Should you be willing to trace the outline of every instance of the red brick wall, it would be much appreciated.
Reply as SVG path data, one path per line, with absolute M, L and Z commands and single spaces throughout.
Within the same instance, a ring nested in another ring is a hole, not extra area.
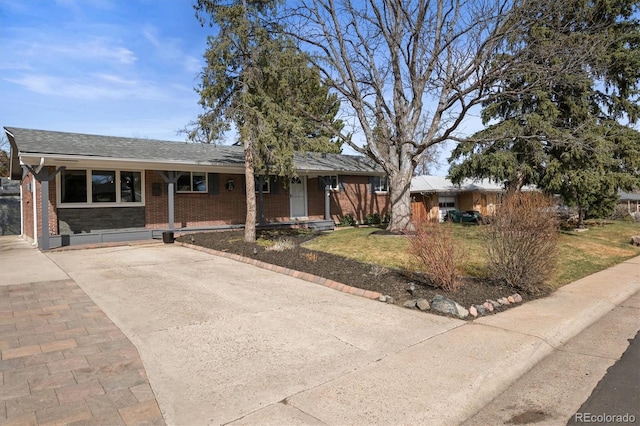
M 174 204 L 175 226 L 180 227 L 194 227 L 244 223 L 246 214 L 245 195 L 243 189 L 245 176 L 220 173 L 219 178 L 219 194 L 211 195 L 207 193 L 174 193 Z M 160 175 L 154 171 L 145 171 L 145 199 L 147 228 L 168 228 L 168 199 L 167 186 Z M 157 196 L 152 195 L 152 188 L 154 183 L 162 186 L 161 195 Z M 233 179 L 235 186 L 232 191 L 227 191 L 225 185 L 228 179 Z M 265 201 L 268 201 L 269 194 L 265 194 Z
M 176 193 L 174 199 L 175 226 L 180 227 L 196 227 L 232 224 L 244 224 L 246 217 L 246 196 L 244 190 L 244 175 L 220 173 L 219 178 L 220 194 Z M 338 222 L 340 217 L 351 213 L 361 222 L 369 214 L 378 213 L 382 215 L 391 211 L 387 194 L 370 194 L 369 178 L 365 176 L 344 176 L 345 191 L 331 191 L 331 211 L 333 221 Z M 168 226 L 168 197 L 166 185 L 161 177 L 155 171 L 147 171 L 145 177 L 145 186 L 146 222 L 148 228 L 164 228 Z M 284 188 L 283 182 L 279 180 L 277 193 L 272 186 L 271 193 L 263 194 L 264 215 L 266 222 L 280 222 L 290 220 L 290 207 L 288 189 Z M 318 178 L 307 179 L 308 213 L 309 219 L 324 219 L 324 190 L 319 189 Z M 152 188 L 154 183 L 162 185 L 162 193 L 158 196 L 152 196 Z M 229 178 L 235 182 L 235 188 L 229 192 L 224 186 Z
M 41 200 L 41 183 L 32 178 L 34 177 L 30 172 L 22 181 L 23 224 L 24 236 L 30 239 L 34 240 L 33 223 L 33 196 L 32 192 L 28 191 L 26 186 L 33 181 L 36 185 L 31 185 L 33 191 L 35 186 L 36 196 L 37 222 L 37 235 L 41 237 L 42 233 Z M 58 234 L 58 222 L 56 206 L 56 182 L 55 179 L 49 182 L 49 201 L 48 205 L 49 215 L 49 234 L 54 235 Z M 47 167 L 51 174 L 56 169 L 53 167 Z
M 352 214 L 358 221 L 362 223 L 368 214 L 379 213 L 381 216 L 391 211 L 388 194 L 384 193 L 371 193 L 370 189 L 368 176 L 343 176 L 344 190 L 336 191 L 331 191 L 331 215 L 334 222 L 338 223 L 340 217 Z M 309 215 L 314 218 L 324 218 L 324 196 L 325 192 L 319 188 L 318 178 L 308 179 Z
M 244 175 L 220 173 L 219 178 L 219 193 L 214 195 L 206 193 L 176 193 L 174 198 L 175 202 L 175 226 L 180 227 L 198 227 L 231 224 L 244 224 L 246 216 L 246 197 L 244 191 Z M 371 194 L 369 187 L 369 178 L 365 176 L 344 176 L 344 190 L 331 192 L 331 216 L 336 224 L 343 215 L 353 214 L 361 223 L 368 214 L 378 213 L 382 215 L 391 211 L 387 194 Z M 168 200 L 167 187 L 160 175 L 153 171 L 145 171 L 145 208 L 146 228 L 168 228 Z M 271 193 L 263 194 L 265 222 L 278 222 L 290 220 L 289 194 L 282 181 L 277 181 L 278 189 L 272 188 Z M 308 215 L 310 219 L 324 219 L 324 190 L 319 188 L 318 178 L 307 179 Z M 30 173 L 23 181 L 23 224 L 25 236 L 33 240 L 33 202 L 32 193 L 27 190 L 27 185 L 34 179 Z M 49 183 L 49 233 L 54 235 L 59 233 L 56 203 L 56 185 L 54 180 Z M 40 209 L 40 183 L 36 181 L 37 199 L 38 235 L 42 235 L 42 229 Z M 153 183 L 162 185 L 161 195 L 156 196 L 152 194 Z M 228 179 L 232 179 L 236 185 L 232 191 L 228 191 L 225 185 Z
M 29 184 L 32 180 L 32 175 L 28 174 L 22 181 L 22 210 L 23 218 L 22 216 L 23 235 L 28 238 L 33 240 L 33 196 L 31 192 L 26 190 Z

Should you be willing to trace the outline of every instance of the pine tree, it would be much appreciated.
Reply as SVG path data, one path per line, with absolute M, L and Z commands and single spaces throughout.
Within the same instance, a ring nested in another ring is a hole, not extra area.
M 594 1 L 573 0 L 566 2 L 557 2 L 556 9 L 547 19 L 539 19 L 534 9 L 524 20 L 530 27 L 522 39 L 513 41 L 528 46 L 526 60 L 532 65 L 527 72 L 507 73 L 503 79 L 511 89 L 505 97 L 500 93 L 484 105 L 482 116 L 484 123 L 490 125 L 458 145 L 452 153 L 450 175 L 455 183 L 466 177 L 478 177 L 504 181 L 514 190 L 526 184 L 534 184 L 544 191 L 561 195 L 567 205 L 578 206 L 581 220 L 587 215 L 603 216 L 614 206 L 618 189 L 630 190 L 640 185 L 640 132 L 620 122 L 635 123 L 639 117 L 638 86 L 640 79 L 640 25 L 633 12 L 638 8 L 638 1 Z M 523 95 L 513 96 L 521 88 Z M 537 84 L 542 81 L 552 84 Z
M 327 121 L 338 132 L 343 124 L 335 118 L 340 103 L 320 83 L 319 73 L 309 65 L 308 57 L 298 50 L 289 38 L 284 37 L 275 15 L 277 2 L 268 0 L 218 2 L 214 0 L 199 0 L 195 6 L 196 15 L 203 25 L 209 18 L 210 25 L 218 29 L 217 35 L 209 37 L 205 56 L 207 64 L 202 73 L 201 82 L 197 90 L 204 111 L 193 124 L 188 134 L 190 139 L 203 142 L 214 142 L 235 126 L 244 149 L 247 204 L 247 215 L 245 225 L 245 241 L 255 242 L 256 204 L 254 184 L 256 176 L 276 175 L 281 176 L 294 176 L 293 151 L 317 150 L 328 152 L 340 152 L 340 147 L 326 127 Z M 323 121 L 322 125 L 299 110 L 299 104 L 311 104 Z

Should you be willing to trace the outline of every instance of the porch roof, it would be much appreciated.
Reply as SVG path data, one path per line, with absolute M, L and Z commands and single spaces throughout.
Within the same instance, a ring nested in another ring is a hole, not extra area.
M 153 169 L 171 167 L 175 170 L 180 170 L 190 166 L 223 167 L 227 169 L 244 170 L 244 157 L 243 148 L 239 146 L 218 145 L 108 136 L 28 129 L 12 127 L 4 127 L 11 144 L 12 165 L 19 169 L 17 161 L 30 164 L 43 158 L 50 162 L 61 161 L 112 162 L 133 162 L 144 164 Z M 298 172 L 318 174 L 341 173 L 376 175 L 383 175 L 381 168 L 368 158 L 352 155 L 310 153 L 296 153 L 293 161 Z M 23 172 L 16 170 L 12 170 L 12 177 Z
M 619 200 L 622 201 L 640 201 L 640 191 L 629 192 L 625 192 L 621 190 L 619 192 L 618 190 Z

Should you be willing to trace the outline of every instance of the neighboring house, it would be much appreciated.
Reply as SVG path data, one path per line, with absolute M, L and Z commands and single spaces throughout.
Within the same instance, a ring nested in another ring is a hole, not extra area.
M 629 193 L 630 192 L 619 191 L 618 194 L 619 196 L 618 205 L 625 206 L 629 214 L 640 214 L 640 191 L 636 191 Z
M 6 177 L 0 177 L 0 235 L 19 235 L 21 231 L 20 204 L 20 181 L 13 181 Z
M 477 210 L 484 216 L 490 216 L 494 214 L 504 192 L 504 187 L 486 179 L 480 180 L 465 179 L 460 185 L 454 185 L 447 177 L 424 175 L 413 177 L 410 188 L 412 205 L 412 215 L 415 220 L 421 220 L 442 221 L 447 211 L 455 209 L 460 210 Z
M 4 127 L 11 145 L 11 178 L 21 182 L 22 235 L 44 249 L 73 244 L 153 238 L 158 238 L 166 230 L 183 231 L 240 227 L 244 224 L 246 215 L 243 147 L 225 146 L 92 135 Z M 312 153 L 296 153 L 294 162 L 298 175 L 294 178 L 260 177 L 256 183 L 260 224 L 297 224 L 331 228 L 343 216 L 350 214 L 362 222 L 368 214 L 389 212 L 390 207 L 385 174 L 372 160 L 359 156 Z M 42 238 L 42 222 L 48 224 L 45 228 L 46 242 Z M 42 198 L 48 201 L 48 208 L 43 208 Z

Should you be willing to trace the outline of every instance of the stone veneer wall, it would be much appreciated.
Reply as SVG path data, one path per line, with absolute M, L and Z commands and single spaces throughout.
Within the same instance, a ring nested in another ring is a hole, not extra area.
M 64 235 L 109 230 L 136 228 L 145 228 L 145 207 L 107 207 L 103 208 L 62 208 L 57 210 L 59 225 L 59 234 Z

